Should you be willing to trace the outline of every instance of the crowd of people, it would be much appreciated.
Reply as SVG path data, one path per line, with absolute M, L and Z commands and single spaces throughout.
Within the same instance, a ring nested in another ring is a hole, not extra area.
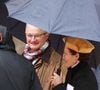
M 49 39 L 50 33 L 49 33 L 34 25 L 31 25 L 26 23 L 24 29 L 24 34 L 22 35 L 25 35 L 26 39 L 25 43 L 19 43 L 17 39 L 13 39 L 13 37 L 12 33 L 8 32 L 8 23 L 6 9 L 4 12 L 4 8 L 7 9 L 2 1 L 2 5 L 0 2 L 0 12 L 3 12 L 0 16 L 1 20 L 0 21 L 0 68 L 1 75 L 0 73 L 0 90 L 98 90 L 98 82 L 96 76 L 88 63 L 89 57 L 92 53 L 93 50 L 95 50 L 95 47 L 90 41 L 76 37 L 72 37 L 66 36 L 61 40 L 63 41 L 65 46 L 64 47 L 60 47 L 60 49 L 64 49 L 62 54 L 58 53 L 51 45 L 51 43 Z M 19 44 L 20 48 L 24 48 L 18 50 L 23 52 L 19 54 L 16 48 Z

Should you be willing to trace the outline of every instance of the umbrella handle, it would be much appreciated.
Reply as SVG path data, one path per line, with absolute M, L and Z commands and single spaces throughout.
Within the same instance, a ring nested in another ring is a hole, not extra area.
M 56 72 L 59 76 L 61 72 L 61 67 L 59 67 Z

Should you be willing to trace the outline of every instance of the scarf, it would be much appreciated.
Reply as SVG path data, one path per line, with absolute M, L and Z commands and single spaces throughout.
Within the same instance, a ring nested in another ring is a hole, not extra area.
M 31 50 L 31 49 L 27 43 L 25 46 L 25 50 L 24 48 L 23 56 L 28 60 L 34 65 L 36 62 L 37 64 L 37 60 L 38 62 L 41 57 L 42 53 L 46 50 L 49 45 L 48 41 L 47 43 L 46 41 L 45 43 L 41 48 L 34 52 L 30 52 Z

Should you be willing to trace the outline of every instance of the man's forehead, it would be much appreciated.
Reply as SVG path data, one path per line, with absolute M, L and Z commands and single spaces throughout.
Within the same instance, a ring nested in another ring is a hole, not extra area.
M 24 32 L 27 34 L 37 34 L 46 33 L 46 32 L 40 29 L 28 29 Z
M 28 31 L 24 33 L 29 34 L 34 34 L 32 35 L 38 34 L 47 33 L 43 31 Z

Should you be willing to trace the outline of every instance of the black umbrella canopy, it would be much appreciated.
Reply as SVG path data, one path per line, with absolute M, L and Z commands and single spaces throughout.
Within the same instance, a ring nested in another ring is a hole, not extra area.
M 50 33 L 58 34 L 60 35 L 71 36 L 83 38 L 95 41 L 99 41 L 100 43 L 100 24 L 98 15 L 95 5 L 96 7 L 94 0 L 48 0 L 50 1 L 46 0 L 24 0 L 24 3 L 23 0 L 10 0 L 10 1 L 6 3 L 9 12 L 9 16 L 15 18 L 24 22 L 27 23 L 34 25 Z

